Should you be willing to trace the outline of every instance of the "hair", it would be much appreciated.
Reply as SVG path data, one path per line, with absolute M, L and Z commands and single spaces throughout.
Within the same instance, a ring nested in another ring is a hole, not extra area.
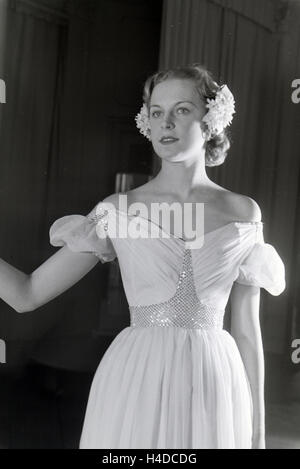
M 206 98 L 214 99 L 220 87 L 214 79 L 212 73 L 199 63 L 192 63 L 194 64 L 159 71 L 149 77 L 144 84 L 143 95 L 143 100 L 149 110 L 150 104 L 150 100 L 154 87 L 158 84 L 172 78 L 181 79 L 189 79 L 195 82 L 196 89 L 200 96 L 202 103 L 207 104 Z M 220 134 L 211 136 L 211 138 L 206 141 L 205 164 L 207 166 L 216 166 L 220 165 L 225 161 L 230 145 L 229 133 L 227 129 L 224 129 Z M 206 127 L 206 123 L 202 122 L 201 124 Z

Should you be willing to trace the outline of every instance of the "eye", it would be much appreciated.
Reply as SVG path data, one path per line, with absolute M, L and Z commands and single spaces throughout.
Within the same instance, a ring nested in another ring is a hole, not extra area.
M 151 116 L 155 118 L 159 116 L 161 113 L 161 111 L 156 110 L 158 111 L 153 111 L 151 115 Z
M 186 114 L 190 112 L 188 108 L 182 107 L 181 107 L 177 109 L 177 112 L 180 114 Z

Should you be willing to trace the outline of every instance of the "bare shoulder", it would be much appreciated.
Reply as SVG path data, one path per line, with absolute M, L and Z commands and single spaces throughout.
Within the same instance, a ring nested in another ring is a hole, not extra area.
M 257 222 L 261 221 L 262 216 L 260 207 L 255 200 L 248 196 L 229 191 L 224 192 L 224 201 L 227 206 L 228 211 L 232 214 L 233 219 L 243 221 L 250 221 Z
M 250 197 L 242 194 L 236 193 L 215 184 L 207 199 L 211 201 L 213 206 L 212 213 L 217 214 L 217 218 L 224 218 L 224 222 L 228 222 L 232 220 L 239 221 L 247 221 L 260 222 L 262 217 L 260 208 L 256 201 Z M 151 181 L 150 182 L 129 191 L 120 193 L 114 193 L 103 199 L 103 202 L 110 203 L 117 209 L 122 205 L 120 196 L 125 196 L 127 204 L 129 205 L 136 202 L 150 203 L 155 199 Z M 205 200 L 201 195 L 201 201 Z
M 111 194 L 102 200 L 102 202 L 108 203 L 113 205 L 116 208 L 118 208 L 119 204 L 119 193 L 115 193 Z
M 135 201 L 136 197 L 135 190 L 130 190 L 128 191 L 119 193 L 115 193 L 111 194 L 101 201 L 110 204 L 115 208 L 118 209 L 122 208 L 123 209 L 129 205 L 133 201 Z M 124 209 L 127 210 L 126 208 Z

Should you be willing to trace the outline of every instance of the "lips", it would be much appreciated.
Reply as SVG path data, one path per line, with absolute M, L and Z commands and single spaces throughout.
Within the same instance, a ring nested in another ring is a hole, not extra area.
M 165 136 L 160 139 L 160 143 L 165 144 L 170 144 L 175 142 L 179 140 L 178 139 L 174 137 L 168 136 L 170 137 Z

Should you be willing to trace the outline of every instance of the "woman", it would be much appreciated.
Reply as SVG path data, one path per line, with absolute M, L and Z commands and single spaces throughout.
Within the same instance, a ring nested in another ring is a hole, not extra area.
M 265 448 L 264 403 L 264 365 L 259 316 L 260 286 L 277 296 L 285 289 L 284 265 L 275 248 L 264 242 L 260 208 L 254 200 L 221 187 L 208 178 L 204 166 L 219 165 L 225 161 L 229 145 L 226 128 L 230 123 L 234 109 L 233 97 L 226 86 L 220 87 L 205 68 L 195 64 L 154 74 L 145 82 L 143 107 L 136 119 L 140 131 L 151 140 L 155 152 L 161 158 L 162 166 L 158 175 L 146 184 L 121 196 L 113 194 L 97 204 L 87 216 L 69 215 L 56 220 L 50 228 L 50 242 L 62 248 L 28 276 L 1 260 L 1 297 L 19 312 L 32 311 L 59 295 L 89 272 L 99 260 L 105 262 L 118 258 L 123 282 L 129 305 L 131 324 L 117 335 L 103 356 L 95 375 L 91 389 L 79 448 L 174 448 L 178 449 L 201 448 Z M 153 204 L 174 204 L 179 208 L 204 204 L 204 217 L 201 226 L 202 233 L 191 242 L 183 235 L 175 212 L 173 227 L 164 216 L 161 224 L 147 215 L 138 215 L 134 209 L 150 214 Z M 144 236 L 115 236 L 113 228 L 128 228 L 128 222 Z M 223 317 L 230 294 L 231 305 L 231 335 L 223 329 Z M 124 209 L 122 196 L 126 198 L 129 209 Z M 154 230 L 160 236 L 149 236 L 149 229 Z

